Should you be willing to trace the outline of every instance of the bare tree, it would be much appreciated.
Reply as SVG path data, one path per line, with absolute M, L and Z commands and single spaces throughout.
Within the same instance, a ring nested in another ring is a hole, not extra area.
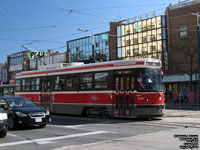
M 179 59 L 173 60 L 173 63 L 172 63 L 176 72 L 181 72 L 185 74 L 189 75 L 190 79 L 190 90 L 193 91 L 192 86 L 193 79 L 192 76 L 197 73 L 198 69 L 197 60 L 198 50 L 197 45 L 197 41 L 192 38 L 187 38 L 187 40 L 184 40 L 182 44 L 175 46 L 173 46 L 174 51 L 175 50 L 172 55 L 176 55 L 176 57 L 174 57 Z

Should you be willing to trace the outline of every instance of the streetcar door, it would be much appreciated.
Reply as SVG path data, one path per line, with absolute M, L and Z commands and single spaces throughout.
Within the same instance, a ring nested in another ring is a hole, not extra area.
M 54 83 L 50 80 L 45 80 L 41 81 L 41 92 L 42 90 L 41 95 L 41 99 L 40 103 L 41 107 L 42 107 L 48 110 L 51 110 L 52 104 L 52 100 L 53 96 L 52 93 L 52 89 L 53 85 L 51 84 Z
M 134 101 L 132 99 L 133 87 L 134 77 L 130 75 L 125 75 L 123 76 L 116 76 L 115 79 L 115 98 L 114 115 L 117 116 L 130 116 L 131 114 L 131 108 L 134 104 Z

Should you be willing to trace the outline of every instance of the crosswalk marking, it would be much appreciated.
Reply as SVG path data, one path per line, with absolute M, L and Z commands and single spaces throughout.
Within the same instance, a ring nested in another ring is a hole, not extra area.
M 0 144 L 0 147 L 12 146 L 25 144 L 32 143 L 39 143 L 37 144 L 42 143 L 43 145 L 46 141 L 48 143 L 52 141 L 66 139 L 78 137 L 81 137 L 94 135 L 108 133 L 108 131 L 94 131 L 96 132 L 92 132 L 84 133 L 76 134 L 61 136 L 47 138 L 35 139 L 20 141 L 15 142 L 5 143 Z

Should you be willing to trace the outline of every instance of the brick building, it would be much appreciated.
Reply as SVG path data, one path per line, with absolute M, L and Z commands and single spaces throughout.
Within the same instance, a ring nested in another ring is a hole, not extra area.
M 195 102 L 195 96 L 198 97 L 198 91 L 199 91 L 197 82 L 198 76 L 197 72 L 198 66 L 198 49 L 197 26 L 197 17 L 196 13 L 200 12 L 200 1 L 194 0 L 195 1 L 185 2 L 179 3 L 179 4 L 167 7 L 166 12 L 167 27 L 168 53 L 169 69 L 165 71 L 165 75 L 164 81 L 167 89 L 166 94 L 169 95 L 169 93 L 174 95 L 170 99 L 174 101 L 179 99 L 183 97 L 183 92 L 186 91 L 187 95 L 191 102 Z

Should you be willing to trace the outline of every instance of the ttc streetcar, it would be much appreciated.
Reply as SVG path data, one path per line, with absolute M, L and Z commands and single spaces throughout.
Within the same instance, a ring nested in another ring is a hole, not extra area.
M 65 67 L 23 72 L 16 75 L 16 90 L 15 95 L 29 98 L 40 106 L 48 110 L 52 113 L 60 114 L 83 115 L 95 115 L 115 117 L 122 117 L 139 118 L 143 117 L 147 118 L 158 117 L 162 117 L 165 109 L 164 85 L 162 81 L 161 60 L 145 58 L 143 59 L 121 60 L 88 64 L 84 64 L 78 63 L 78 65 L 74 63 L 70 63 Z

